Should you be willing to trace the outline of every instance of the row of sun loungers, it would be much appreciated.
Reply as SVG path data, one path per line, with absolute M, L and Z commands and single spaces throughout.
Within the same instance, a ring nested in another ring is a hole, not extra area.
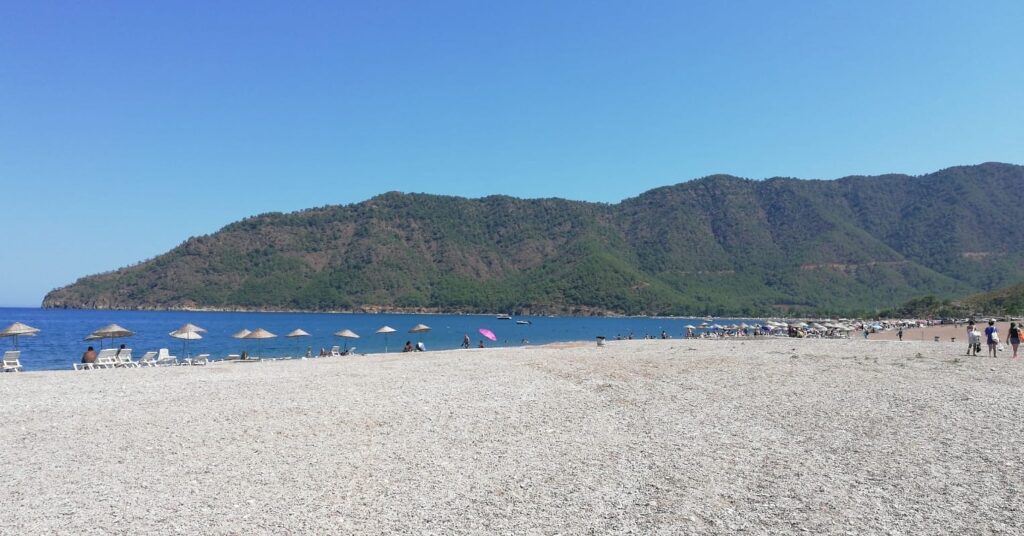
M 92 363 L 73 363 L 74 370 L 88 370 L 112 368 L 130 368 L 172 366 L 203 366 L 211 362 L 209 354 L 200 354 L 194 357 L 186 358 L 179 361 L 177 357 L 169 354 L 168 349 L 162 348 L 158 351 L 149 351 L 136 361 L 132 357 L 132 349 L 101 349 L 97 356 L 96 361 Z M 9 351 L 4 354 L 3 371 L 22 370 L 19 360 L 20 352 Z M 243 361 L 247 362 L 272 361 L 279 358 L 260 358 L 250 357 L 242 360 L 240 355 L 233 354 L 226 357 L 223 361 Z M 328 356 L 335 357 L 355 355 L 355 348 L 350 348 L 343 352 L 335 345 Z M 292 359 L 288 357 L 279 359 Z
M 202 354 L 192 358 L 188 358 L 179 362 L 177 357 L 169 354 L 167 348 L 163 348 L 158 351 L 148 351 L 137 361 L 132 360 L 132 349 L 103 349 L 97 355 L 96 361 L 92 363 L 73 363 L 74 370 L 87 370 L 111 368 L 134 368 L 184 365 L 206 365 L 209 361 L 209 354 Z
M 132 359 L 132 349 L 101 349 L 97 356 L 96 361 L 92 363 L 73 363 L 74 370 L 88 370 L 112 368 L 133 368 L 183 365 L 192 366 L 202 366 L 211 362 L 209 354 L 201 354 L 194 357 L 182 359 L 180 363 L 176 356 L 170 355 L 168 349 L 162 348 L 158 351 L 149 351 L 136 361 Z M 6 372 L 17 372 L 23 370 L 20 361 L 20 351 L 4 351 L 1 371 Z M 331 350 L 329 357 L 337 357 L 355 355 L 356 348 L 350 348 L 343 352 L 335 345 Z M 266 360 L 276 360 L 273 358 L 256 358 L 250 357 L 243 361 L 239 355 L 231 354 L 224 361 L 235 361 L 256 362 Z

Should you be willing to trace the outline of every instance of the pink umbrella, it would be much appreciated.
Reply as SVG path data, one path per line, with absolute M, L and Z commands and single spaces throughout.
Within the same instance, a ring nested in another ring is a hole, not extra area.
M 479 331 L 483 336 L 491 340 L 496 342 L 497 338 L 493 332 L 487 329 L 483 328 L 479 329 Z

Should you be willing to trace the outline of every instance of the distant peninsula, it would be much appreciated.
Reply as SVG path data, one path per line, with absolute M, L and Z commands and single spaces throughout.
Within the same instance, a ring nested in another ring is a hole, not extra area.
M 205 236 L 193 237 L 163 255 L 112 272 L 91 275 L 49 293 L 41 305 L 46 308 L 250 310 L 549 314 L 700 315 L 862 314 L 889 308 L 924 294 L 950 299 L 1004 287 L 1024 281 L 1024 166 L 988 163 L 950 168 L 922 176 L 892 175 L 821 180 L 781 178 L 754 181 L 721 174 L 655 189 L 616 204 L 493 196 L 477 199 L 424 194 L 386 193 L 359 203 L 253 216 Z

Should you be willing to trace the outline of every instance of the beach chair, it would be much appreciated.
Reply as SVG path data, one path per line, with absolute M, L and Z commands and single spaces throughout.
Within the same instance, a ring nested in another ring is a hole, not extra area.
M 179 364 L 176 357 L 169 354 L 169 350 L 166 348 L 160 348 L 157 354 L 157 358 L 153 366 L 171 366 Z
M 119 349 L 113 348 L 108 349 L 102 349 L 97 355 L 96 361 L 93 364 L 93 368 L 113 368 L 117 366 L 117 361 L 116 354 Z
M 122 349 L 117 352 L 115 358 L 116 364 L 114 366 L 126 368 L 138 368 L 140 365 L 136 362 L 132 360 L 131 349 Z
M 135 363 L 140 367 L 144 367 L 148 366 L 150 367 L 155 366 L 157 353 L 156 351 L 148 351 Z
M 17 372 L 22 370 L 22 366 L 20 363 L 20 351 L 6 351 L 3 356 L 2 367 L 3 372 Z
M 330 357 L 339 357 L 343 355 L 345 355 L 340 352 L 340 346 L 333 346 L 330 353 Z
M 346 350 L 346 351 L 339 355 L 346 356 L 351 356 L 356 355 L 356 347 L 351 347 L 347 349 Z
M 209 354 L 200 354 L 194 357 L 184 359 L 180 364 L 190 366 L 200 366 L 205 365 L 209 363 Z

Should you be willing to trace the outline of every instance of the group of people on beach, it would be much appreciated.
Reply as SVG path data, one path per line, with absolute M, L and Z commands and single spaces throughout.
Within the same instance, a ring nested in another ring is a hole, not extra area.
M 997 352 L 1003 349 L 999 332 L 994 320 L 990 320 L 987 327 L 984 330 L 984 335 L 986 342 L 988 357 L 997 357 Z M 1011 321 L 1007 335 L 1007 342 L 1012 349 L 1012 358 L 1016 360 L 1019 356 L 1019 348 L 1021 343 L 1021 339 L 1024 338 L 1024 328 L 1014 322 Z M 980 354 L 982 333 L 977 328 L 973 320 L 968 322 L 967 333 L 968 344 L 967 355 L 971 355 L 976 356 Z

